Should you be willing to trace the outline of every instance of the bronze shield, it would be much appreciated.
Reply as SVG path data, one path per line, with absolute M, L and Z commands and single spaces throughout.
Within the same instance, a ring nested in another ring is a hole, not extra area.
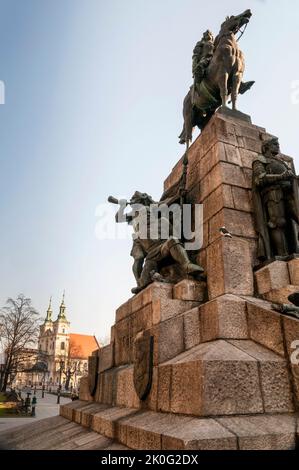
M 89 391 L 92 397 L 93 396 L 94 396 L 96 392 L 97 385 L 98 371 L 98 359 L 99 361 L 98 355 L 94 356 L 90 356 L 88 359 L 88 379 Z
M 153 348 L 154 340 L 153 336 L 147 335 L 141 335 L 137 336 L 134 342 L 134 373 L 133 377 L 135 390 L 140 400 L 145 400 L 150 392 L 152 383 L 153 359 Z

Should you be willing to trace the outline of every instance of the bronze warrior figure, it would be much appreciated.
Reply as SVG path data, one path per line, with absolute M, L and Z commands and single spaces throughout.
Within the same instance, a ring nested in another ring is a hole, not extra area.
M 157 212 L 157 208 L 163 204 L 170 205 L 178 198 L 177 194 L 173 196 L 165 194 L 166 198 L 158 203 L 154 202 L 150 195 L 136 191 L 130 201 L 123 200 L 119 201 L 120 207 L 116 215 L 116 223 L 126 222 L 134 227 L 133 244 L 131 255 L 134 259 L 133 272 L 138 286 L 132 289 L 132 293 L 137 293 L 143 289 L 154 280 L 163 280 L 162 276 L 159 278 L 159 264 L 167 258 L 171 258 L 174 262 L 178 263 L 180 267 L 185 274 L 200 275 L 204 272 L 203 268 L 191 262 L 182 242 L 177 238 L 171 235 L 172 231 L 172 225 L 170 221 L 162 216 L 158 218 Z M 161 229 L 161 224 L 162 220 L 169 229 L 168 236 L 166 236 Z M 157 238 L 152 237 L 153 222 L 157 222 Z M 140 225 L 140 220 L 145 223 L 146 235 L 141 234 Z M 129 213 L 125 213 L 125 209 L 130 204 L 133 210 Z
M 280 151 L 279 143 L 277 137 L 264 142 L 262 149 L 262 153 L 253 163 L 253 204 L 256 228 L 258 235 L 258 258 L 262 261 L 274 259 L 276 257 L 284 257 L 299 252 L 298 239 L 299 209 L 298 182 L 295 173 L 279 155 Z

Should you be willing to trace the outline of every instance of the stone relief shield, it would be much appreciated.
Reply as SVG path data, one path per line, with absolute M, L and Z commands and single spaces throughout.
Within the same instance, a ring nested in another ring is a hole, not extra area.
M 134 373 L 133 377 L 135 390 L 140 400 L 144 401 L 147 397 L 150 392 L 152 383 L 153 359 L 153 351 L 154 337 L 149 335 L 143 336 L 142 333 L 139 337 L 138 334 L 134 342 Z

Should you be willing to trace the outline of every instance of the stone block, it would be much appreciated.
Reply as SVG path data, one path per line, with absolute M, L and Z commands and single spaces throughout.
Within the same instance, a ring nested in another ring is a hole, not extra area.
M 245 180 L 244 173 L 241 167 L 225 162 L 223 162 L 222 164 L 221 162 L 222 182 L 223 184 L 227 184 L 233 186 L 243 187 L 243 188 L 247 186 Z
M 196 301 L 200 302 L 204 301 L 205 296 L 206 292 L 206 283 L 188 279 L 184 279 L 177 284 L 173 287 L 173 297 L 174 299 L 190 301 Z
M 112 327 L 111 325 L 110 334 L 110 340 L 111 342 L 115 342 L 115 325 L 113 325 Z
M 162 300 L 171 299 L 172 297 L 172 285 L 163 283 L 154 282 L 141 292 L 142 296 L 142 305 L 145 306 L 150 303 L 157 299 L 164 299 Z
M 199 308 L 199 314 L 201 326 L 201 341 L 204 342 L 216 339 L 224 339 L 228 338 L 235 339 L 248 339 L 248 331 L 246 315 L 246 301 L 234 295 L 226 294 L 202 305 Z
M 222 142 L 237 146 L 237 142 L 234 123 L 225 120 L 220 118 L 218 114 L 216 119 L 211 123 L 211 126 L 213 126 L 215 130 L 217 140 L 219 140 Z
M 218 142 L 210 148 L 202 158 L 200 158 L 199 163 L 199 177 L 201 181 L 212 169 L 214 167 L 220 162 L 222 161 L 226 161 L 225 145 L 221 142 Z
M 119 307 L 116 311 L 116 320 L 115 318 L 116 323 L 130 315 L 132 312 L 132 303 L 131 299 L 130 299 Z
M 255 126 L 251 125 L 242 125 L 239 123 L 235 125 L 235 129 L 236 135 L 243 137 L 247 137 L 257 141 L 259 142 L 260 140 L 260 128 L 256 128 Z
M 176 413 L 180 413 L 192 415 L 201 415 L 202 409 L 202 399 L 201 395 L 202 387 L 202 366 L 201 362 L 195 361 L 193 362 L 182 362 L 177 364 L 173 364 L 172 369 L 171 394 L 171 412 Z
M 192 164 L 188 165 L 187 175 L 186 186 L 187 190 L 191 190 L 193 189 L 195 185 L 197 185 L 200 179 L 199 172 L 199 166 L 198 162 L 193 162 Z
M 211 243 L 215 240 L 221 237 L 219 230 L 221 227 L 225 226 L 233 236 L 238 236 L 248 238 L 255 238 L 256 234 L 251 213 L 247 212 L 239 211 L 225 208 L 219 212 L 209 220 L 209 243 Z
M 115 368 L 102 372 L 99 376 L 99 383 L 100 381 L 99 388 L 100 392 L 98 398 L 97 398 L 99 402 L 104 404 L 111 405 L 115 403 L 117 386 L 116 375 L 119 369 L 120 368 Z
M 288 262 L 288 266 L 290 277 L 290 284 L 294 285 L 299 286 L 299 257 Z
M 202 249 L 201 249 L 196 258 L 196 262 L 207 272 L 207 252 L 206 248 Z
M 266 293 L 263 295 L 264 299 L 268 300 L 269 302 L 281 304 L 288 304 L 290 303 L 288 299 L 289 295 L 298 292 L 298 286 L 288 285 L 288 286 L 276 289 L 271 290 L 271 291 Z
M 172 365 L 164 365 L 158 367 L 158 400 L 157 407 L 158 411 L 169 412 L 171 407 L 170 402 L 171 384 L 172 378 Z
M 238 440 L 238 448 L 241 450 L 288 450 L 295 449 L 296 442 L 295 437 L 295 416 L 280 414 L 278 415 L 271 415 L 251 416 L 241 417 L 243 416 L 233 417 L 217 418 L 218 423 L 222 425 L 229 431 L 236 435 Z
M 275 289 L 279 289 L 284 287 L 290 284 L 290 280 L 287 262 L 281 261 L 275 261 L 262 268 L 255 272 L 255 276 L 258 294 L 262 295 L 267 293 Z
M 201 344 L 169 361 L 159 367 L 158 399 L 163 396 L 160 407 L 161 411 L 169 411 L 169 399 L 171 412 L 199 416 L 204 416 L 259 413 L 263 411 L 263 406 L 258 371 L 258 361 L 249 355 L 225 341 L 220 340 L 212 342 Z
M 207 276 L 209 297 L 211 300 L 219 296 L 227 293 L 239 295 L 253 295 L 254 289 L 253 276 L 251 262 L 251 253 L 249 245 L 246 240 L 235 237 L 231 239 L 221 237 L 207 248 Z
M 134 340 L 137 334 L 148 329 L 152 326 L 153 322 L 153 312 L 152 303 L 150 303 L 143 307 L 139 310 L 138 311 L 133 313 L 130 318 L 131 322 L 131 345 Z
M 124 420 L 127 427 L 127 445 L 131 448 L 138 450 L 150 449 L 151 450 L 157 450 L 161 449 L 161 434 L 165 428 L 165 423 L 168 417 L 160 413 L 156 413 L 149 411 L 145 411 L 128 420 Z
M 141 292 L 135 295 L 134 296 L 130 301 L 131 305 L 131 312 L 136 312 L 143 308 L 143 291 L 141 291 Z
M 118 366 L 118 365 L 130 363 L 131 359 L 132 339 L 132 329 L 130 316 L 122 320 L 121 320 L 116 324 L 114 329 L 115 345 L 115 365 Z
M 199 258 L 201 255 L 202 251 L 203 253 L 203 248 L 205 248 L 208 246 L 209 242 L 209 225 L 208 221 L 204 223 L 203 224 L 203 243 L 202 248 L 199 254 Z M 200 257 L 201 262 L 201 263 L 198 264 L 204 268 L 204 262 Z
M 234 145 L 226 144 L 225 143 L 225 148 L 226 158 L 227 162 L 238 166 L 242 166 L 242 164 L 240 152 L 238 147 Z
M 98 374 L 97 384 L 96 391 L 94 399 L 95 402 L 101 403 L 102 399 L 102 388 L 101 388 L 103 384 L 103 380 L 102 379 L 101 374 Z
M 140 401 L 137 395 L 134 387 L 133 376 L 134 366 L 126 366 L 128 367 L 121 368 L 117 371 L 116 382 L 116 406 L 124 406 L 130 408 L 140 408 Z
M 183 316 L 181 315 L 169 319 L 160 323 L 151 329 L 151 333 L 154 337 L 154 358 L 153 356 L 154 365 L 157 365 L 170 359 L 181 353 L 184 349 L 184 325 Z
M 231 188 L 234 207 L 234 208 L 240 211 L 248 212 L 252 212 L 253 210 L 252 204 L 251 195 L 250 191 L 247 189 L 237 187 L 233 187 Z
M 252 340 L 268 348 L 278 354 L 284 357 L 284 351 L 283 338 L 281 326 L 280 314 L 270 309 L 269 305 L 264 307 L 252 302 L 247 302 L 248 322 L 249 335 Z
M 162 436 L 162 449 L 167 450 L 233 450 L 237 449 L 237 440 L 234 434 L 230 432 L 213 419 L 191 419 L 191 420 L 177 424 L 177 425 L 165 430 Z
M 170 174 L 166 179 L 164 182 L 164 191 L 168 190 L 171 187 L 176 183 L 177 183 L 180 178 L 182 174 L 182 167 L 183 157 L 181 157 L 181 158 L 173 168 Z
M 114 407 L 112 408 L 108 408 L 95 414 L 92 421 L 91 428 L 94 431 L 108 438 L 118 440 L 118 421 L 133 415 L 137 412 L 135 410 L 119 407 Z
M 242 163 L 242 166 L 248 168 L 248 169 L 252 169 L 253 160 L 254 162 L 257 158 L 259 153 L 253 152 L 247 149 L 241 148 L 240 151 Z
M 94 398 L 90 395 L 88 381 L 88 376 L 83 376 L 80 380 L 79 392 L 79 396 L 80 400 L 82 400 L 89 401 L 89 402 L 94 400 Z
M 232 344 L 254 358 L 259 362 L 260 380 L 265 413 L 286 413 L 294 411 L 293 405 L 289 374 L 286 361 L 279 356 L 265 348 L 251 341 L 245 341 L 231 340 L 230 343 Z
M 157 411 L 158 407 L 158 367 L 153 367 L 152 378 L 152 384 L 150 392 L 144 403 L 145 403 L 146 408 L 153 411 Z
M 217 163 L 205 177 L 201 180 L 200 189 L 200 200 L 203 201 L 214 191 L 223 183 L 222 171 L 222 167 L 220 166 L 224 164 L 224 162 L 220 162 L 222 163 Z
M 202 397 L 203 402 L 202 415 L 211 416 L 237 414 L 249 414 L 262 412 L 263 408 L 262 398 L 258 374 L 258 364 L 250 355 L 246 354 L 243 356 L 241 351 L 237 349 L 230 349 L 227 343 L 219 341 L 204 345 L 201 352 L 203 356 L 203 363 L 204 387 Z
M 260 139 L 259 140 L 254 138 L 247 137 L 243 137 L 244 147 L 244 148 L 259 154 L 263 153 L 262 152 L 262 143 Z
M 99 351 L 99 363 L 98 372 L 100 373 L 113 367 L 114 365 L 114 343 L 110 343 L 109 345 L 102 347 Z
M 166 300 L 162 299 L 157 299 L 152 302 L 153 323 L 154 325 L 171 318 L 187 311 L 194 307 L 198 306 L 200 302 L 192 301 L 186 301 L 174 299 L 173 300 L 169 299 Z
M 99 412 L 103 409 L 105 409 L 105 405 L 98 404 L 94 403 L 95 404 L 92 404 L 88 407 L 84 407 L 81 412 L 81 423 L 80 421 L 81 426 L 86 427 L 84 428 L 89 428 L 91 427 L 93 418 L 95 414 Z
M 286 316 L 282 316 L 283 328 L 283 332 L 288 355 L 289 364 L 290 364 L 292 384 L 295 402 L 297 411 L 299 408 L 299 346 L 299 320 Z
M 167 299 L 172 298 L 172 285 L 158 282 L 154 282 L 142 291 L 130 299 L 119 307 L 116 311 L 116 323 L 128 317 L 133 313 L 138 311 L 152 302 L 157 299 Z
M 72 419 L 75 423 L 80 424 L 81 424 L 82 412 L 83 411 L 86 409 L 87 410 L 91 407 L 92 403 L 88 402 L 85 402 L 85 403 L 81 405 L 83 406 L 77 407 L 73 410 L 73 415 Z
M 218 186 L 218 188 L 209 195 L 203 202 L 203 220 L 204 222 L 208 220 L 212 217 L 218 212 L 225 207 L 234 208 L 234 204 L 231 187 L 228 185 L 223 184 L 223 185 Z
M 201 340 L 200 333 L 201 329 L 200 322 L 199 308 L 197 307 L 187 312 L 183 315 L 184 327 L 183 329 L 184 333 L 184 349 L 186 350 L 190 349 L 199 344 Z
M 85 401 L 79 400 L 78 400 L 62 405 L 60 405 L 59 413 L 60 415 L 61 416 L 71 421 L 73 420 L 74 410 L 78 408 L 81 408 L 87 404 L 89 404 Z

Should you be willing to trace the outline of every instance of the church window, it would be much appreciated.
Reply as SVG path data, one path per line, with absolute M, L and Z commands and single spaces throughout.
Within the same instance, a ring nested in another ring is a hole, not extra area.
M 63 341 L 61 344 L 61 350 L 64 350 L 65 348 L 65 344 Z

